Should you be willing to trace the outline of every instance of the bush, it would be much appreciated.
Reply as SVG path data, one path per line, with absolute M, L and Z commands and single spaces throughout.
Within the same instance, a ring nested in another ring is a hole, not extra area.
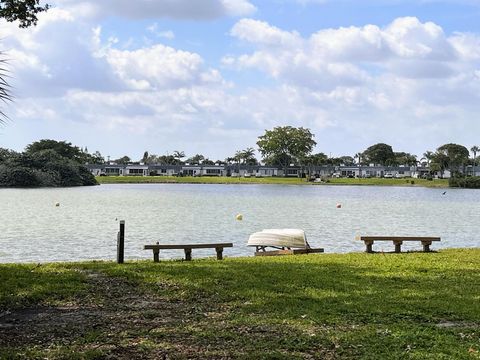
M 474 176 L 470 177 L 453 177 L 449 179 L 449 186 L 452 187 L 468 188 L 475 189 L 480 189 L 480 177 L 478 176 Z
M 4 160 L 0 165 L 0 187 L 46 187 L 69 186 L 96 185 L 98 184 L 95 178 L 87 168 L 73 160 L 67 159 L 49 151 L 43 151 L 38 154 L 14 154 L 9 158 Z
M 24 167 L 10 167 L 2 165 L 0 169 L 0 186 L 9 187 L 35 187 L 41 185 L 40 181 L 35 174 L 34 170 Z

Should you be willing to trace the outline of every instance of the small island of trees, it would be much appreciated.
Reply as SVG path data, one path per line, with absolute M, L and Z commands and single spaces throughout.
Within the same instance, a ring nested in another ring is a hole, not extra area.
M 0 148 L 0 187 L 62 187 L 92 185 L 98 184 L 95 178 L 83 164 L 96 160 L 86 152 L 64 141 L 46 140 L 42 140 L 34 143 L 27 146 L 24 152 L 19 153 L 11 150 Z

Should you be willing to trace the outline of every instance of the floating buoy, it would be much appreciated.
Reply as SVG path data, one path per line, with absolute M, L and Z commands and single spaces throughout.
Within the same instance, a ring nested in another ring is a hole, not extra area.
M 235 218 L 237 219 L 235 220 L 242 221 L 243 219 L 243 215 L 241 214 L 237 214 Z
M 58 203 L 57 201 L 55 204 L 56 207 L 59 207 L 60 205 L 59 201 Z
M 337 203 L 336 206 L 336 208 L 340 208 L 343 206 L 339 203 Z

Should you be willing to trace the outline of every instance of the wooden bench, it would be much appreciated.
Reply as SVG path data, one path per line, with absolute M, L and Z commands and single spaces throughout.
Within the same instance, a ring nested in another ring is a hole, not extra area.
M 183 249 L 185 253 L 185 260 L 189 262 L 192 258 L 192 249 L 196 249 L 215 248 L 218 260 L 223 260 L 223 249 L 226 247 L 233 247 L 233 243 L 226 243 L 204 244 L 183 244 L 179 245 L 165 244 L 159 244 L 158 242 L 154 245 L 145 245 L 143 250 L 153 250 L 153 254 L 154 262 L 159 262 L 159 250 L 176 249 Z
M 424 252 L 430 252 L 430 246 L 433 241 L 439 241 L 442 239 L 439 237 L 430 237 L 408 236 L 409 237 L 401 236 L 357 236 L 356 239 L 357 240 L 365 241 L 364 242 L 366 246 L 366 253 L 373 253 L 372 246 L 375 241 L 392 241 L 395 246 L 395 253 L 401 253 L 401 246 L 404 241 L 418 241 L 422 243 Z

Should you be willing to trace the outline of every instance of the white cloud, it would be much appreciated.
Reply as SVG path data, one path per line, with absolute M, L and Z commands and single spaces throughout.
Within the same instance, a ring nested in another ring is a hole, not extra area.
M 171 30 L 159 30 L 158 25 L 158 23 L 154 23 L 148 27 L 147 26 L 147 30 L 155 35 L 160 38 L 170 39 L 169 40 L 176 38 L 175 37 L 175 35 L 173 31 Z
M 296 31 L 292 32 L 284 31 L 265 22 L 251 19 L 242 19 L 236 23 L 231 30 L 230 34 L 233 36 L 246 41 L 263 46 L 282 47 L 287 47 L 289 48 L 301 45 L 301 37 Z
M 198 0 L 194 1 L 188 0 L 160 0 L 156 1 L 148 0 L 138 0 L 134 1 L 128 0 L 79 1 L 73 0 L 58 0 L 57 3 L 64 7 L 71 7 L 86 17 L 117 16 L 133 19 L 147 19 L 164 18 L 185 19 L 208 20 L 226 16 L 243 16 L 251 14 L 256 11 L 256 7 L 252 3 L 247 0 Z
M 478 48 L 479 37 L 471 34 L 457 34 L 448 38 L 439 26 L 431 22 L 421 23 L 417 18 L 407 17 L 397 19 L 383 29 L 375 25 L 321 30 L 313 34 L 308 38 L 301 38 L 296 32 L 287 32 L 264 22 L 250 19 L 242 19 L 233 26 L 231 35 L 243 41 L 249 42 L 254 48 L 253 52 L 234 57 L 230 56 L 224 59 L 224 65 L 257 68 L 277 79 L 303 86 L 330 88 L 338 86 L 365 84 L 379 74 L 390 73 L 400 77 L 420 79 L 425 78 L 449 78 L 466 67 L 473 65 L 470 61 L 479 57 Z
M 343 155 L 353 147 L 359 151 L 376 141 L 388 142 L 407 151 L 431 149 L 445 139 L 452 142 L 468 124 L 472 138 L 480 129 L 480 125 L 470 124 L 480 111 L 480 38 L 478 34 L 456 33 L 448 35 L 436 24 L 409 17 L 397 19 L 385 27 L 374 25 L 319 30 L 309 36 L 302 36 L 294 30 L 280 28 L 259 20 L 241 19 L 230 29 L 230 36 L 241 43 L 240 47 L 228 46 L 229 52 L 221 58 L 222 69 L 237 69 L 242 82 L 227 82 L 222 73 L 208 62 L 209 57 L 199 51 L 186 51 L 160 42 L 175 36 L 154 22 L 147 30 L 159 36 L 147 43 L 137 36 L 127 40 L 91 21 L 92 14 L 107 11 L 92 2 L 76 3 L 83 10 L 75 13 L 71 7 L 53 9 L 42 16 L 37 27 L 20 31 L 14 24 L 0 24 L 0 30 L 4 36 L 3 47 L 9 49 L 17 101 L 9 116 L 32 130 L 31 137 L 63 133 L 69 141 L 118 156 L 148 150 L 156 154 L 179 149 L 191 154 L 200 153 L 213 157 L 227 156 L 246 146 L 255 146 L 256 137 L 266 129 L 279 125 L 308 126 L 317 136 L 319 150 Z M 246 1 L 211 1 L 223 15 L 251 11 Z M 181 17 L 165 10 L 166 3 L 180 9 L 186 2 L 159 2 L 164 16 Z M 121 16 L 133 4 L 121 1 L 114 11 Z M 139 141 L 132 141 L 132 134 L 138 134 Z M 252 68 L 254 76 L 248 76 Z
M 175 88 L 185 86 L 190 86 L 199 82 L 201 76 L 202 58 L 197 54 L 173 49 L 173 48 L 159 44 L 151 47 L 132 51 L 125 50 L 111 49 L 106 53 L 106 60 L 111 66 L 116 75 L 134 89 L 143 90 L 156 90 L 164 88 Z

